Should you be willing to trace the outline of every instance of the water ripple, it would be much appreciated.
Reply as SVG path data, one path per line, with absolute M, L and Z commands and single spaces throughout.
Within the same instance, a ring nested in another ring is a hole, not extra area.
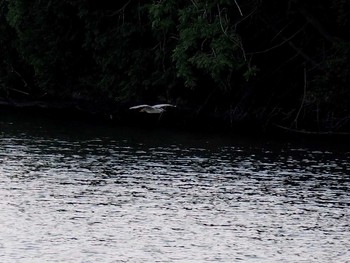
M 0 209 L 2 213 L 0 220 L 0 262 L 7 262 L 333 262 L 349 262 L 350 232 L 350 198 L 349 155 L 326 151 L 292 148 L 277 151 L 269 147 L 223 146 L 219 148 L 187 146 L 182 143 L 171 143 L 167 146 L 131 142 L 127 139 L 101 139 L 69 140 L 54 138 L 22 137 L 1 137 L 0 142 Z

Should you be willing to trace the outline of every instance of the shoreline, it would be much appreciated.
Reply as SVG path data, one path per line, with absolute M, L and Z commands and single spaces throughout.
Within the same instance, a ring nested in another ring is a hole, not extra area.
M 110 103 L 93 103 L 88 101 L 68 100 L 55 101 L 35 100 L 31 101 L 9 100 L 0 99 L 0 114 L 9 113 L 30 114 L 34 116 L 49 116 L 58 119 L 66 119 L 110 125 L 117 127 L 122 126 L 149 128 L 162 128 L 198 132 L 221 133 L 235 135 L 260 136 L 273 138 L 300 139 L 336 141 L 341 141 L 345 138 L 350 137 L 350 133 L 345 132 L 341 133 L 334 132 L 320 132 L 294 129 L 280 125 L 272 124 L 265 128 L 255 122 L 242 121 L 230 122 L 222 116 L 215 116 L 207 114 L 194 114 L 188 109 L 182 109 L 179 107 L 166 111 L 162 115 L 156 114 L 150 114 L 134 111 L 130 111 L 128 105 L 117 105 Z

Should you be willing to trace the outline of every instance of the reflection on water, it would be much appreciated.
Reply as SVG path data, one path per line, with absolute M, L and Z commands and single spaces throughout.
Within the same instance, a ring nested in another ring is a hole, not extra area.
M 350 232 L 350 198 L 349 153 L 280 144 L 275 145 L 261 142 L 233 141 L 205 136 L 201 138 L 183 133 L 159 132 L 154 130 L 140 131 L 110 127 L 98 128 L 60 123 L 59 127 L 24 124 L 20 126 L 3 121 L 0 137 L 0 262 L 345 262 L 349 262 Z

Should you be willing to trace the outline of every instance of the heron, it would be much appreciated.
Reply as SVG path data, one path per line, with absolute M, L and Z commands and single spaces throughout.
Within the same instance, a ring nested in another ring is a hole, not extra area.
M 169 104 L 159 104 L 151 106 L 150 105 L 142 104 L 144 105 L 139 105 L 128 108 L 131 110 L 140 109 L 139 113 L 140 112 L 145 112 L 151 114 L 160 114 L 164 112 L 166 107 L 176 107 L 176 106 Z

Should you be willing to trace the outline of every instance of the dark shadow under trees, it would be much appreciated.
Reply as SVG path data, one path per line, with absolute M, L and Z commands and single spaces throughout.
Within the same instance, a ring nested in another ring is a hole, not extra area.
M 111 109 L 120 111 L 135 103 L 148 103 L 167 102 L 175 104 L 194 118 L 214 118 L 229 125 L 250 123 L 261 129 L 280 127 L 289 130 L 333 133 L 350 131 L 349 91 L 350 77 L 350 40 L 349 1 L 304 1 L 300 0 L 278 1 L 251 0 L 247 1 L 175 1 L 125 1 L 111 2 L 80 0 L 51 0 L 47 1 L 29 0 L 0 1 L 0 49 L 0 95 L 3 101 L 45 101 L 48 106 L 50 101 L 69 100 L 89 102 L 93 105 L 110 105 Z M 108 110 L 108 106 L 100 110 Z

